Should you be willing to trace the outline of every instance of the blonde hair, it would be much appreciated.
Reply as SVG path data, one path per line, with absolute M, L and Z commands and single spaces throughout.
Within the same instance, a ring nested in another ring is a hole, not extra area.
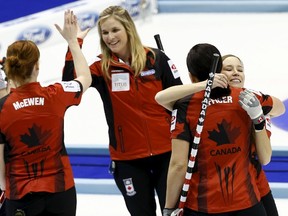
M 144 68 L 146 64 L 146 52 L 144 48 L 149 49 L 153 54 L 155 56 L 154 52 L 148 47 L 144 47 L 138 34 L 134 23 L 132 19 L 127 10 L 119 6 L 110 6 L 103 11 L 100 15 L 98 21 L 97 28 L 98 26 L 98 32 L 100 39 L 100 44 L 102 55 L 102 69 L 105 79 L 110 79 L 109 68 L 112 61 L 114 61 L 112 58 L 112 54 L 110 50 L 106 45 L 102 37 L 102 33 L 101 24 L 109 18 L 113 17 L 123 25 L 127 33 L 128 39 L 128 43 L 129 49 L 131 53 L 131 67 L 135 73 L 135 77 L 139 75 L 139 74 Z M 118 62 L 113 62 L 116 63 Z
M 4 70 L 6 74 L 8 80 L 12 80 L 20 84 L 26 83 L 24 82 L 31 77 L 32 72 L 35 65 L 38 61 L 40 57 L 40 53 L 38 48 L 36 44 L 34 42 L 27 40 L 20 40 L 13 43 L 8 47 L 6 55 L 6 60 L 4 66 Z

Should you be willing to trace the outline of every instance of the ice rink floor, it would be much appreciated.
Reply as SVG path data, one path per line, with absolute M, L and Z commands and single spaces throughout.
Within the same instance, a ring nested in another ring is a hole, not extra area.
M 121 195 L 105 195 L 83 194 L 78 194 L 77 197 L 78 201 L 77 210 L 77 216 L 103 215 L 104 216 L 129 216 L 129 214 L 127 210 L 123 199 Z M 280 216 L 288 216 L 288 199 L 276 199 L 276 204 L 278 209 L 279 215 Z M 162 216 L 158 208 L 157 216 Z

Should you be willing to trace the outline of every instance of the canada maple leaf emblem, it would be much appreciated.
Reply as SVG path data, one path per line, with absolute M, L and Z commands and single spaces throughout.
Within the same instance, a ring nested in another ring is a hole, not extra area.
M 236 138 L 240 135 L 240 127 L 231 128 L 231 124 L 229 123 L 228 123 L 224 118 L 220 124 L 217 124 L 218 130 L 208 131 L 209 137 L 209 138 L 217 143 L 217 147 L 218 146 L 225 144 L 231 144 L 235 143 Z
M 51 136 L 51 132 L 46 130 L 47 131 L 42 131 L 42 128 L 38 126 L 35 124 L 33 124 L 31 128 L 28 128 L 29 133 L 25 133 L 25 134 L 20 136 L 21 138 L 20 137 L 21 142 L 25 143 L 29 148 L 32 147 L 38 146 L 44 143 L 47 139 L 47 138 Z

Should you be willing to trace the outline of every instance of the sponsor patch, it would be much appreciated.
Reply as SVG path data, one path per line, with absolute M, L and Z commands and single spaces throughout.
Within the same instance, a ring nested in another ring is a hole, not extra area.
M 115 73 L 117 74 L 112 74 L 112 78 L 111 82 L 112 86 L 112 92 L 128 91 L 130 90 L 129 73 Z
M 172 111 L 171 118 L 171 122 L 170 131 L 172 132 L 174 129 L 175 131 L 176 123 L 177 109 L 176 109 Z
M 180 76 L 179 72 L 175 65 L 172 61 L 173 60 L 168 60 L 168 63 L 169 65 L 174 78 L 175 79 L 179 78 Z
M 144 76 L 147 76 L 155 74 L 155 71 L 156 70 L 152 69 L 147 71 L 143 71 L 139 74 L 143 77 Z
M 76 81 L 68 81 L 66 82 L 60 82 L 60 83 L 62 86 L 65 92 L 80 92 L 81 90 L 80 84 Z
M 266 130 L 267 130 L 271 132 L 271 128 L 272 128 L 270 115 L 266 115 L 265 118 L 266 122 L 265 120 L 265 124 Z
M 132 178 L 126 178 L 128 179 L 123 179 L 123 183 L 124 183 L 126 189 L 126 193 L 128 196 L 132 196 L 136 194 L 136 192 L 134 188 Z

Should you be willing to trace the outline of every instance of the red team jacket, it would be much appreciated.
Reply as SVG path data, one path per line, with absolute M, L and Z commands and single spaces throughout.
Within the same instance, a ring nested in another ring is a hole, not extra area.
M 186 202 L 186 207 L 200 212 L 216 213 L 232 211 L 248 208 L 259 202 L 260 196 L 256 180 L 256 170 L 251 161 L 251 153 L 255 147 L 251 140 L 251 135 L 253 128 L 252 122 L 246 111 L 241 108 L 238 103 L 238 95 L 242 89 L 238 88 L 231 88 L 231 94 L 220 99 L 210 99 L 210 105 L 207 109 L 205 122 L 202 133 L 195 165 Z M 203 99 L 203 91 L 182 99 L 174 105 L 177 110 L 176 124 L 171 124 L 172 134 L 172 138 L 186 140 L 192 144 L 195 131 L 201 108 L 201 103 Z M 273 103 L 270 96 L 259 93 L 257 96 L 261 103 L 265 114 L 270 111 Z
M 167 112 L 164 108 L 157 103 L 154 98 L 157 92 L 171 86 L 182 84 L 177 70 L 175 66 L 167 56 L 161 51 L 155 49 L 156 57 L 156 61 L 153 57 L 152 53 L 147 50 L 147 63 L 145 68 L 138 77 L 134 77 L 134 72 L 130 67 L 115 56 L 113 56 L 114 62 L 109 69 L 111 80 L 105 80 L 102 73 L 101 66 L 101 54 L 97 59 L 90 67 L 92 78 L 92 82 L 91 86 L 97 89 L 102 99 L 109 131 L 109 149 L 112 160 L 131 160 L 160 154 L 171 151 L 170 128 L 171 113 Z M 63 80 L 71 80 L 74 76 L 74 67 L 71 54 L 68 49 L 66 57 L 66 61 L 63 73 Z M 119 90 L 123 86 L 128 84 L 125 89 Z M 126 79 L 126 82 L 120 81 Z
M 26 194 L 32 192 L 62 192 L 74 186 L 72 170 L 64 143 L 64 114 L 68 107 L 79 104 L 82 96 L 82 88 L 81 84 L 75 81 L 58 83 L 42 88 L 38 82 L 30 83 L 15 89 L 11 89 L 11 93 L 0 100 L 0 128 L 1 132 L 0 137 L 0 143 L 5 143 L 6 183 L 6 196 L 10 199 L 20 199 Z

